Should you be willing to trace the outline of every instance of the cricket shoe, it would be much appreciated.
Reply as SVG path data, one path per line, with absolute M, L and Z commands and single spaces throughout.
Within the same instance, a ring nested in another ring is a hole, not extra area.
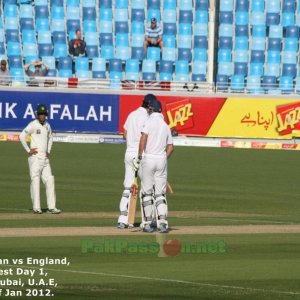
M 52 209 L 48 209 L 47 212 L 47 213 L 54 214 L 60 214 L 61 212 L 61 210 L 56 208 Z
M 125 229 L 126 228 L 126 224 L 122 223 L 118 223 L 117 226 L 118 229 Z
M 143 230 L 143 232 L 151 233 L 154 232 L 155 229 L 150 226 L 150 224 L 145 224 Z
M 37 210 L 39 209 L 35 210 L 34 208 L 33 213 L 36 214 L 42 214 L 43 213 L 42 210 Z
M 168 228 L 167 224 L 163 223 L 159 226 L 158 231 L 161 233 L 168 233 Z

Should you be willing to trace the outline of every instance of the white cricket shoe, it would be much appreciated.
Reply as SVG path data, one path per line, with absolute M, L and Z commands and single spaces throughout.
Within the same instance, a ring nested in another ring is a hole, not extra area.
M 42 214 L 43 213 L 42 210 L 38 209 L 34 209 L 33 212 L 35 214 Z
M 143 232 L 151 233 L 154 231 L 154 227 L 153 229 L 150 224 L 145 224 L 143 230 Z
M 167 224 L 163 223 L 159 226 L 158 231 L 161 233 L 168 233 L 168 228 Z
M 61 210 L 56 208 L 52 209 L 48 209 L 47 212 L 47 213 L 54 214 L 60 214 L 61 212 Z

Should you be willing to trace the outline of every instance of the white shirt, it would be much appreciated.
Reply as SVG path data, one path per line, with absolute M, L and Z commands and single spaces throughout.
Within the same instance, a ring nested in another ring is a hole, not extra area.
M 167 145 L 173 144 L 173 140 L 169 126 L 166 123 L 162 114 L 154 112 L 150 116 L 143 127 L 142 132 L 148 135 L 147 141 L 145 149 L 145 156 L 149 155 L 160 156 L 166 156 L 166 149 Z
M 52 146 L 53 142 L 52 131 L 50 125 L 46 121 L 43 125 L 37 120 L 33 120 L 35 121 L 30 122 L 26 128 L 24 129 L 20 135 L 20 140 L 25 150 L 28 152 L 33 148 L 37 148 L 38 153 L 34 156 L 43 158 L 46 157 L 46 153 L 50 153 Z M 31 137 L 30 148 L 28 146 L 26 140 L 26 136 L 28 136 L 28 135 Z
M 149 117 L 149 115 L 146 109 L 142 107 L 139 107 L 138 109 L 130 113 L 124 125 L 124 128 L 127 132 L 126 138 L 127 146 L 127 151 L 130 152 L 138 152 L 139 143 L 141 135 L 142 129 L 146 121 Z

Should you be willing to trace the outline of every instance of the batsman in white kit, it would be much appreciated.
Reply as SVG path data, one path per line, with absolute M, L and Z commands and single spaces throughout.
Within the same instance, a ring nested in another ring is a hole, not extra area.
M 131 191 L 131 187 L 135 176 L 135 172 L 132 167 L 132 162 L 133 158 L 137 156 L 140 138 L 142 129 L 146 121 L 149 117 L 149 107 L 155 98 L 155 96 L 151 94 L 147 94 L 144 98 L 141 107 L 130 113 L 124 125 L 124 137 L 126 140 L 126 145 L 127 145 L 124 162 L 125 164 L 125 171 L 124 188 L 120 203 L 120 213 L 117 226 L 120 230 L 128 227 L 128 213 L 129 199 Z M 139 175 L 141 178 L 141 170 L 139 170 Z
M 31 180 L 30 191 L 33 207 L 33 212 L 36 214 L 42 214 L 42 211 L 40 201 L 40 182 L 41 178 L 46 188 L 47 205 L 48 207 L 47 213 L 56 214 L 62 213 L 60 212 L 62 211 L 56 208 L 56 199 L 54 179 L 50 166 L 49 157 L 53 142 L 52 131 L 50 126 L 46 119 L 48 115 L 47 109 L 45 105 L 41 104 L 37 106 L 36 115 L 36 120 L 30 122 L 20 135 L 20 140 L 24 148 L 29 156 L 28 160 Z M 31 140 L 30 145 L 30 149 L 26 141 L 26 136 L 30 136 Z
M 168 233 L 168 219 L 167 221 L 168 209 L 166 196 L 167 180 L 167 160 L 172 154 L 174 150 L 173 141 L 170 129 L 161 113 L 162 109 L 160 102 L 157 100 L 152 103 L 152 112 L 149 118 L 146 122 L 142 130 L 142 134 L 139 145 L 138 157 L 133 159 L 133 166 L 134 170 L 138 170 L 141 165 L 142 171 L 141 185 L 142 195 L 142 205 L 144 222 L 143 231 L 146 232 L 153 232 L 155 229 L 151 225 L 153 221 L 153 208 L 156 210 L 157 226 L 158 231 L 162 233 Z

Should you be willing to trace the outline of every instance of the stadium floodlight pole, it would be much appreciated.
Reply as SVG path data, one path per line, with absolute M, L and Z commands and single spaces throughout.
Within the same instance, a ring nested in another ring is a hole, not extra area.
M 207 81 L 211 88 L 212 86 L 213 88 L 214 66 L 214 57 L 215 37 L 215 21 L 216 11 L 215 0 L 210 0 L 209 3 L 209 13 L 208 34 L 208 64 Z

